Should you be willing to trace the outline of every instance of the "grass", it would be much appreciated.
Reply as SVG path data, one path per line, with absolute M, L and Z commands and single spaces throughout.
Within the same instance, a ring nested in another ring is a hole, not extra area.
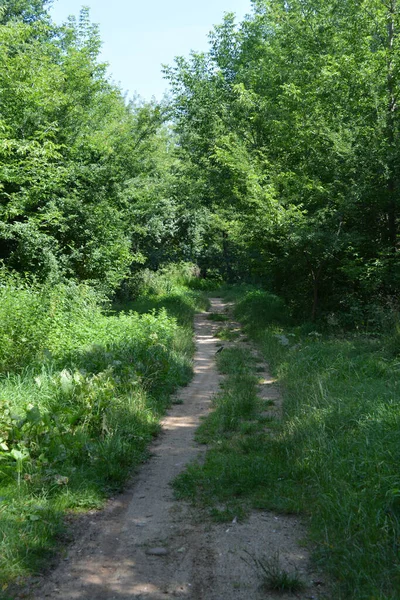
M 128 475 L 147 455 L 147 446 L 159 430 L 159 419 L 171 401 L 171 395 L 178 386 L 188 384 L 192 375 L 191 361 L 193 352 L 192 326 L 194 313 L 208 306 L 202 293 L 174 284 L 169 294 L 149 294 L 133 303 L 102 309 L 101 301 L 88 287 L 72 285 L 53 288 L 33 287 L 9 278 L 0 285 L 0 430 L 0 589 L 5 597 L 11 583 L 40 570 L 59 546 L 64 534 L 64 515 L 68 513 L 100 508 L 108 496 L 122 489 Z
M 236 306 L 236 317 L 246 322 L 246 328 L 270 363 L 284 391 L 284 419 L 279 436 L 271 443 L 286 450 L 280 457 L 281 468 L 290 479 L 286 495 L 295 501 L 296 508 L 310 515 L 311 537 L 316 547 L 315 557 L 337 582 L 336 597 L 363 600 L 374 598 L 391 600 L 398 597 L 400 577 L 398 541 L 400 533 L 400 506 L 398 465 L 400 460 L 398 436 L 400 422 L 399 361 L 385 343 L 385 337 L 362 335 L 327 335 L 317 331 L 311 331 L 309 326 L 288 327 L 289 321 L 284 317 L 280 322 L 273 318 L 261 328 L 256 308 L 249 298 L 245 299 Z M 290 341 L 288 347 L 279 343 L 282 334 Z M 274 496 L 277 483 L 271 488 Z
M 275 458 L 271 456 L 265 461 L 269 436 L 265 431 L 265 418 L 260 417 L 262 403 L 257 395 L 257 387 L 256 360 L 243 348 L 229 348 L 217 355 L 218 367 L 226 376 L 221 390 L 214 399 L 214 410 L 203 422 L 196 433 L 198 442 L 210 445 L 204 464 L 192 464 L 174 482 L 175 494 L 180 498 L 190 499 L 206 508 L 213 519 L 219 521 L 228 521 L 237 516 L 244 517 L 250 506 L 260 506 L 263 497 L 270 503 L 265 484 L 268 479 L 278 476 Z
M 215 336 L 219 339 L 225 341 L 233 341 L 237 340 L 240 336 L 240 331 L 238 331 L 236 327 L 235 329 L 228 327 L 224 327 L 222 328 L 216 332 Z
M 334 580 L 334 597 L 343 600 L 396 600 L 400 595 L 400 482 L 398 466 L 400 462 L 399 430 L 400 426 L 400 364 L 398 353 L 393 352 L 393 337 L 357 334 L 329 334 L 315 330 L 315 325 L 294 325 L 281 300 L 251 289 L 243 298 L 237 298 L 235 317 L 245 324 L 245 331 L 257 344 L 279 382 L 284 395 L 283 422 L 273 421 L 267 424 L 259 417 L 255 389 L 258 366 L 255 360 L 235 349 L 225 349 L 218 357 L 220 369 L 228 375 L 223 388 L 215 400 L 215 409 L 199 428 L 198 440 L 210 446 L 203 465 L 193 464 L 175 482 L 176 494 L 204 507 L 213 518 L 229 520 L 238 514 L 244 515 L 252 508 L 307 515 L 315 560 Z
M 288 593 L 295 593 L 303 591 L 306 587 L 299 574 L 296 570 L 289 572 L 281 566 L 279 551 L 273 557 L 260 559 L 246 552 L 249 558 L 243 559 L 246 563 L 255 568 L 257 572 L 261 575 L 263 588 L 268 592 Z
M 229 317 L 230 316 L 219 313 L 210 313 L 207 317 L 207 319 L 216 322 L 224 322 L 229 320 Z

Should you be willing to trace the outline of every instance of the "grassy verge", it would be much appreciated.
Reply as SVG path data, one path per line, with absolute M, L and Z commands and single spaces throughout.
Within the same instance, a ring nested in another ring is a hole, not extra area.
M 233 406 L 241 401 L 235 390 L 229 395 L 230 382 L 216 401 L 216 410 L 200 428 L 199 439 L 211 445 L 204 466 L 194 465 L 176 481 L 177 493 L 201 503 L 216 517 L 229 519 L 253 507 L 306 514 L 310 521 L 310 535 L 316 548 L 315 558 L 336 582 L 335 599 L 392 600 L 399 598 L 400 582 L 400 481 L 399 474 L 400 448 L 399 441 L 400 419 L 399 357 L 393 351 L 393 339 L 378 336 L 333 334 L 314 330 L 310 325 L 294 326 L 282 302 L 274 296 L 253 290 L 241 297 L 236 306 L 236 317 L 244 323 L 247 334 L 255 340 L 280 382 L 284 397 L 284 417 L 282 423 L 275 423 L 273 437 L 265 433 L 257 417 L 232 418 Z M 232 364 L 232 378 L 237 367 L 232 350 L 225 350 L 219 359 Z M 242 356 L 242 364 L 249 360 Z
M 249 296 L 237 304 L 237 316 L 247 323 L 247 331 L 257 342 L 279 378 L 284 394 L 284 420 L 279 443 L 286 448 L 283 465 L 289 471 L 293 482 L 288 493 L 297 499 L 297 507 L 310 515 L 312 537 L 317 545 L 316 557 L 338 582 L 338 597 L 362 599 L 393 599 L 398 597 L 400 586 L 399 538 L 400 530 L 399 428 L 400 420 L 399 357 L 392 352 L 392 337 L 387 344 L 385 336 L 349 335 L 336 335 L 310 330 L 310 326 L 294 327 L 270 323 L 260 328 L 256 303 Z
M 93 291 L 83 286 L 61 285 L 51 288 L 29 286 L 4 274 L 0 287 L 0 442 L 0 597 L 6 598 L 8 585 L 38 570 L 59 543 L 65 513 L 101 507 L 107 496 L 121 489 L 128 475 L 145 457 L 148 444 L 159 429 L 159 419 L 169 404 L 171 394 L 177 386 L 187 384 L 192 376 L 191 360 L 193 351 L 192 329 L 193 315 L 206 304 L 201 293 L 189 290 L 183 285 L 170 285 L 170 294 L 154 292 L 132 304 L 119 305 L 115 311 L 104 310 L 99 299 Z

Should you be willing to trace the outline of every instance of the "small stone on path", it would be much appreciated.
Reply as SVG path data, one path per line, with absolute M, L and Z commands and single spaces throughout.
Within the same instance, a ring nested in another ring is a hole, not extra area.
M 156 548 L 151 548 L 146 551 L 146 554 L 154 556 L 164 556 L 168 554 L 168 550 L 166 548 L 158 547 Z

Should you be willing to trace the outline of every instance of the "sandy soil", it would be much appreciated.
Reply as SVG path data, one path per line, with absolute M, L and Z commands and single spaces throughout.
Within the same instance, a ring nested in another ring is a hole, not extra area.
M 152 446 L 152 458 L 143 466 L 125 493 L 110 502 L 105 510 L 82 519 L 80 531 L 65 557 L 47 578 L 30 588 L 29 597 L 35 600 L 51 599 L 58 600 L 162 600 L 173 597 L 195 600 L 276 600 L 323 598 L 324 588 L 320 576 L 310 570 L 309 556 L 304 544 L 305 528 L 298 518 L 278 515 L 262 511 L 254 512 L 246 523 L 216 524 L 206 521 L 200 512 L 185 503 L 174 500 L 170 483 L 188 462 L 201 458 L 204 448 L 194 443 L 194 433 L 202 417 L 210 408 L 211 400 L 220 385 L 214 359 L 218 340 L 213 336 L 221 324 L 210 322 L 204 314 L 196 316 L 195 327 L 197 349 L 194 361 L 195 376 L 191 384 L 179 392 L 178 399 L 184 403 L 174 405 L 163 421 L 163 431 Z M 308 584 L 307 591 L 294 595 L 276 595 L 265 592 L 261 587 L 260 574 L 246 563 L 248 555 L 272 557 L 278 550 L 283 566 L 292 570 L 296 568 Z M 276 400 L 274 411 L 279 413 L 279 392 L 265 367 L 260 388 L 261 396 Z M 212 299 L 212 312 L 224 312 L 227 306 L 220 299 Z

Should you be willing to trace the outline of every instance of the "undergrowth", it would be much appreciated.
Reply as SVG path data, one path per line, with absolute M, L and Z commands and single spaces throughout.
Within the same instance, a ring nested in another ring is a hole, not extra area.
M 165 410 L 176 387 L 188 383 L 192 375 L 191 361 L 193 352 L 192 325 L 194 313 L 208 304 L 200 292 L 193 291 L 169 276 L 169 293 L 153 290 L 132 303 L 112 307 L 85 285 L 63 284 L 50 287 L 31 285 L 3 272 L 0 285 L 0 587 L 6 595 L 7 586 L 17 579 L 37 571 L 59 543 L 65 513 L 100 508 L 107 496 L 121 489 L 128 475 L 146 456 L 147 445 L 159 429 L 159 419 Z

